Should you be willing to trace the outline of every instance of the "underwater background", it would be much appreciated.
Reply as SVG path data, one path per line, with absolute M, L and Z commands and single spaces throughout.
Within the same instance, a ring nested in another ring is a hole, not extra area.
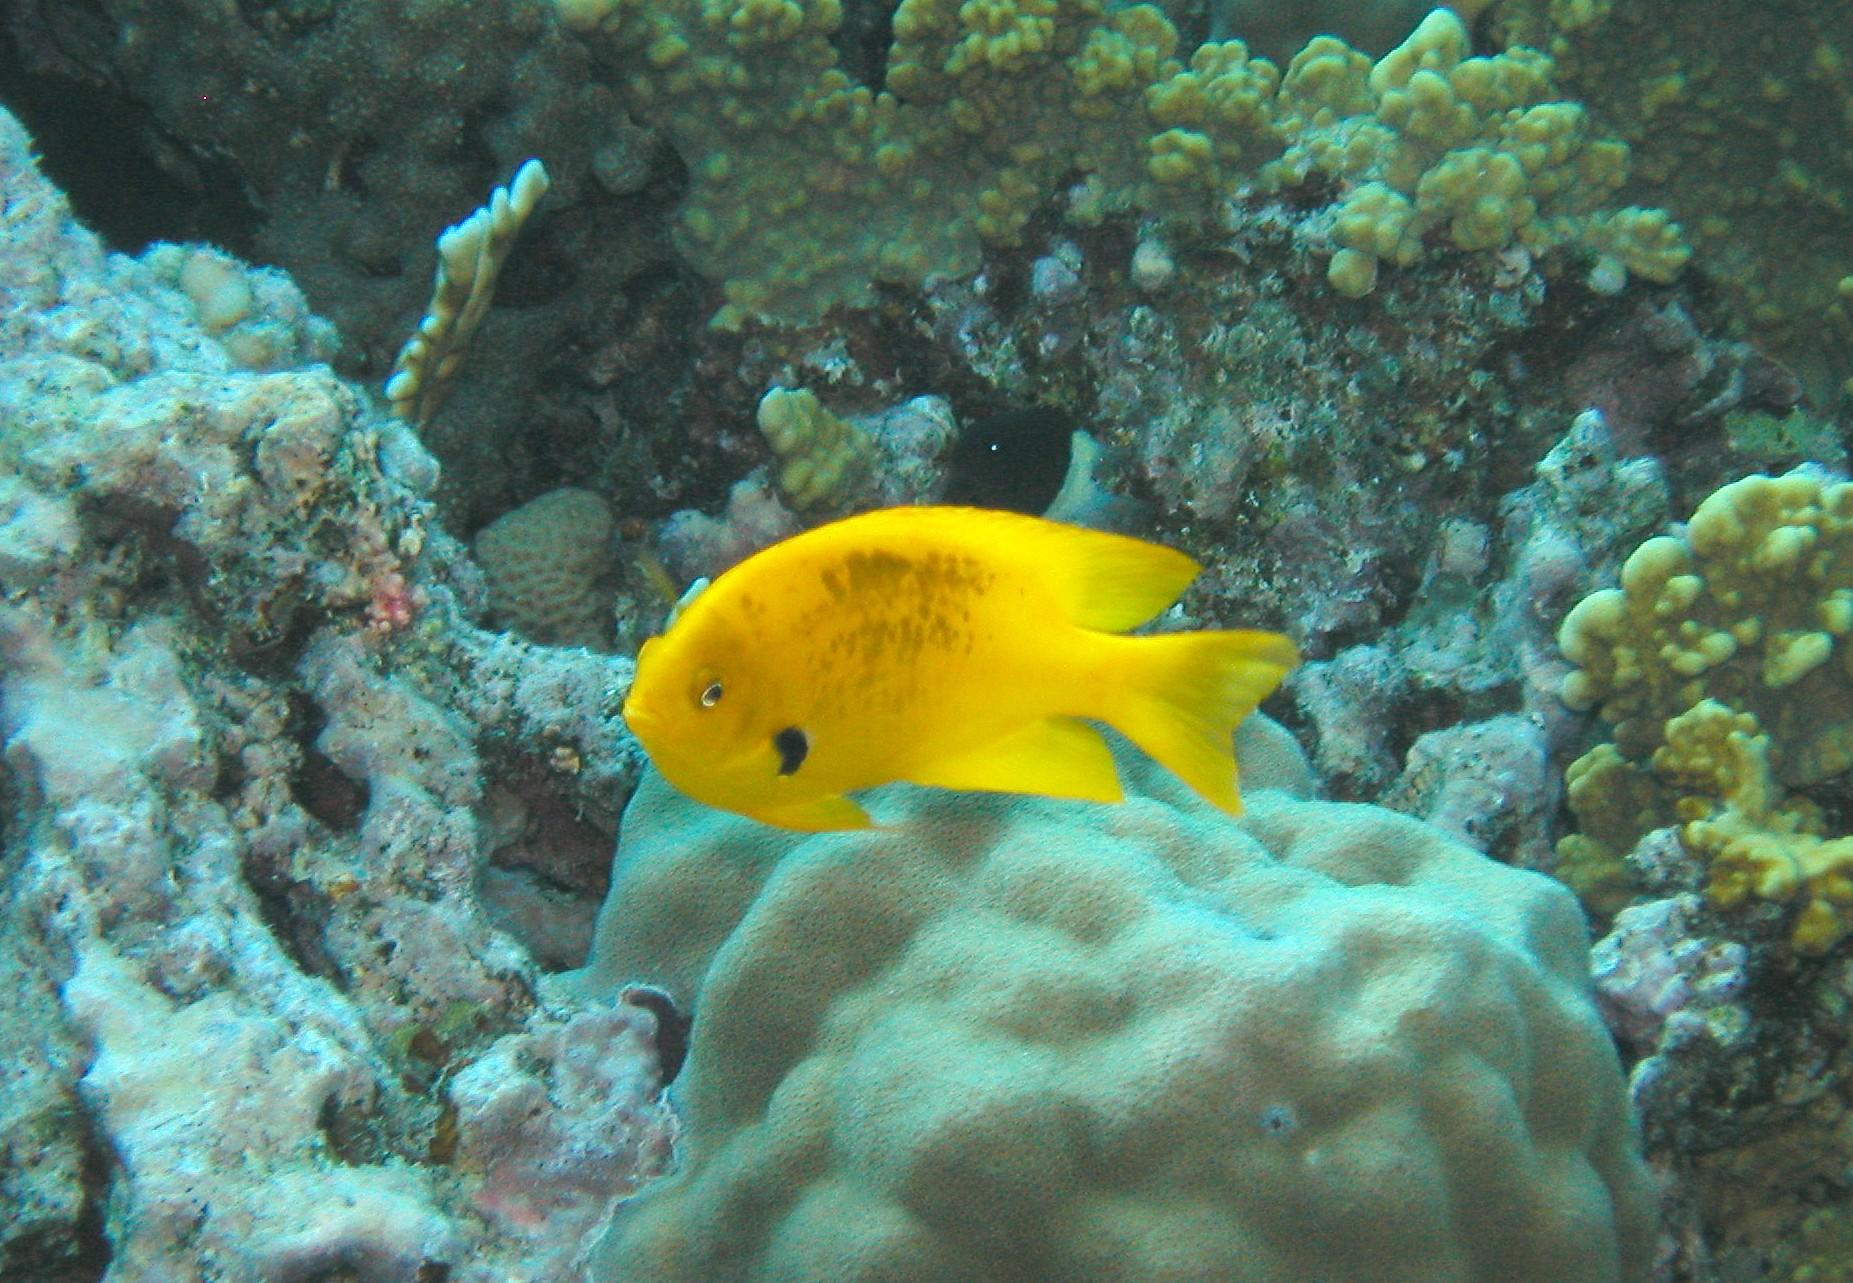
M 1834 0 L 1300 0 L 3 0 L 0 21 L 0 1270 L 5 1283 L 588 1280 L 1668 1283 L 1853 1280 L 1853 68 L 1853 8 Z M 881 829 L 801 835 L 700 806 L 665 785 L 620 717 L 638 652 L 688 585 L 798 531 L 875 507 L 937 503 L 1005 508 L 1172 545 L 1205 569 L 1157 628 L 1278 630 L 1303 659 L 1236 739 L 1247 813 L 1231 821 L 1120 744 L 1121 805 L 893 785 L 864 796 Z

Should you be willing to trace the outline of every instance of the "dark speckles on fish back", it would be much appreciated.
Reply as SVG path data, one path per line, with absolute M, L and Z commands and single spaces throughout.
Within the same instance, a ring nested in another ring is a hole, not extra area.
M 994 587 L 998 574 L 974 555 L 937 549 L 911 554 L 880 548 L 848 552 L 837 565 L 823 567 L 817 578 L 825 600 L 804 634 L 814 646 L 812 657 L 818 695 L 832 708 L 851 700 L 872 701 L 879 708 L 895 711 L 914 702 L 921 688 L 922 667 L 934 656 L 970 656 L 977 642 L 975 624 L 984 594 Z

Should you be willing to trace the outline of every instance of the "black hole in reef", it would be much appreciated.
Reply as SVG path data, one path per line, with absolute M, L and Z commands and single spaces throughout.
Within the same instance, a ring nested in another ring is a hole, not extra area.
M 365 1107 L 355 1102 L 344 1101 L 337 1092 L 330 1092 L 324 1099 L 318 1112 L 317 1127 L 326 1144 L 326 1152 L 342 1165 L 361 1166 L 381 1161 L 384 1155 L 374 1135 Z
M 294 696 L 290 702 L 293 725 L 292 730 L 300 748 L 299 764 L 289 780 L 292 799 L 312 816 L 339 834 L 355 831 L 370 799 L 370 790 L 366 782 L 353 780 L 316 746 L 316 741 L 327 721 L 321 708 L 306 697 Z
M 622 1002 L 650 1011 L 657 1019 L 656 1039 L 662 1083 L 666 1086 L 677 1077 L 686 1058 L 692 1020 L 678 1010 L 672 998 L 662 990 L 646 985 L 633 985 L 624 989 L 620 996 Z
M 843 5 L 840 26 L 829 38 L 837 51 L 841 69 L 858 84 L 873 90 L 883 88 L 887 63 L 893 39 L 892 19 L 895 6 L 887 0 L 850 0 Z
M 950 458 L 944 502 L 1038 514 L 1046 510 L 1059 493 L 1068 465 L 1074 421 L 1057 410 L 1035 409 L 994 414 L 972 421 L 961 434 Z
M 799 727 L 785 727 L 774 736 L 774 745 L 780 756 L 779 775 L 792 775 L 800 768 L 808 754 L 808 737 Z
M 230 160 L 210 158 L 167 134 L 150 110 L 110 82 L 106 68 L 74 65 L 71 75 L 31 67 L 14 38 L 0 27 L 0 100 L 27 126 L 46 175 L 65 192 L 77 217 L 117 250 L 136 254 L 155 241 L 213 243 L 248 258 L 263 215 L 246 197 L 243 177 Z M 78 54 L 87 61 L 100 54 Z

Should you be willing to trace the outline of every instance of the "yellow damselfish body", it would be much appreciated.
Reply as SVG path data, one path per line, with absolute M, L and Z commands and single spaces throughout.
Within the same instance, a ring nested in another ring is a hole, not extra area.
M 1241 811 L 1232 732 L 1298 661 L 1293 642 L 1279 633 L 1243 630 L 1122 636 L 1170 607 L 1201 569 L 1190 556 L 1162 545 L 1007 512 L 953 507 L 881 509 L 820 526 L 765 549 L 722 574 L 641 649 L 623 716 L 665 778 L 693 799 L 773 825 L 810 831 L 865 827 L 870 817 L 846 794 L 890 782 L 1116 802 L 1123 796 L 1109 749 L 1090 720 L 1112 726 L 1215 805 L 1232 814 Z

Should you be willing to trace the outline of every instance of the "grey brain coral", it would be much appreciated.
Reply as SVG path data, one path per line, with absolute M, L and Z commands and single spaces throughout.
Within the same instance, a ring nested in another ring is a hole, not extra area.
M 1124 761 L 1131 801 L 1108 809 L 1030 798 L 898 789 L 873 794 L 880 831 L 793 836 L 695 806 L 652 776 L 631 805 L 592 963 L 577 982 L 606 993 L 631 980 L 657 981 L 696 1013 L 690 1057 L 679 1087 L 689 1131 L 683 1169 L 624 1213 L 605 1243 L 595 1277 L 641 1281 L 761 1279 L 1267 1283 L 1311 1279 L 1603 1283 L 1640 1277 L 1654 1237 L 1652 1185 L 1636 1152 L 1617 1058 L 1588 997 L 1585 929 L 1571 897 L 1551 880 L 1494 863 L 1422 825 L 1377 808 L 1309 801 L 1303 764 L 1279 728 L 1251 720 L 1242 747 L 1251 802 L 1239 825 L 1211 813 L 1167 779 Z
M 547 492 L 506 513 L 478 533 L 474 546 L 497 618 L 524 637 L 543 644 L 577 646 L 593 650 L 611 649 L 613 594 L 604 580 L 612 563 L 610 542 L 614 527 L 612 510 L 600 495 L 576 488 L 561 488 Z

